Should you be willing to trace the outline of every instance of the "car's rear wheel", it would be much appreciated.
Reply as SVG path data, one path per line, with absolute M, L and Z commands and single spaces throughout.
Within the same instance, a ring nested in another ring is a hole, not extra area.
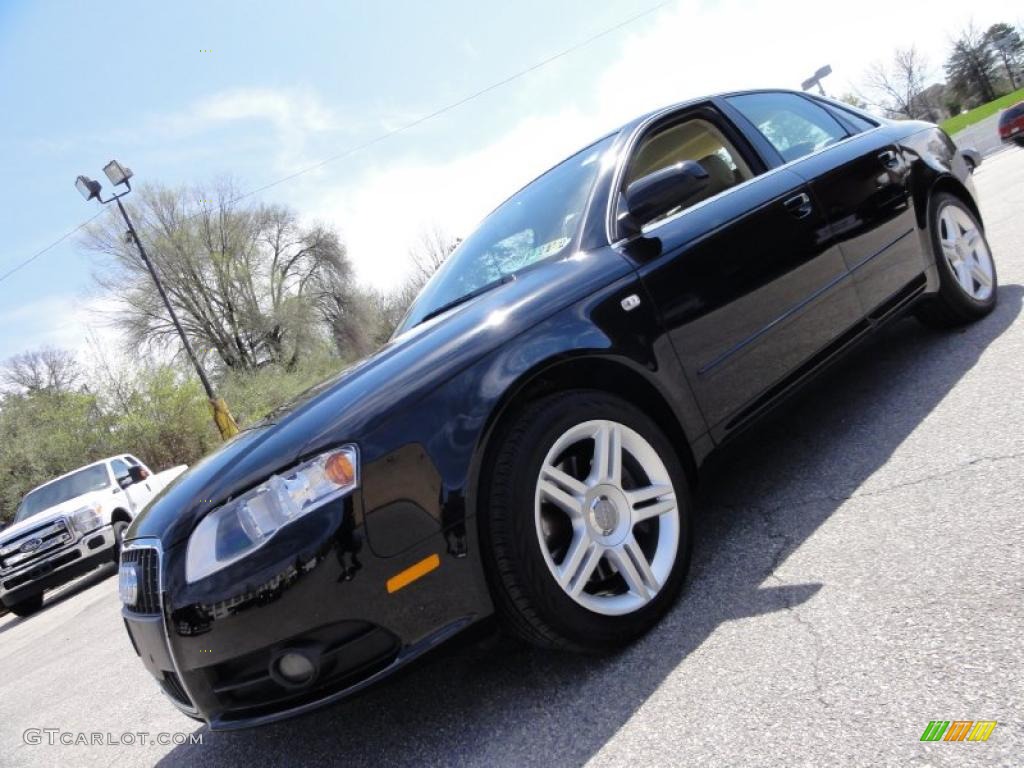
M 503 433 L 490 477 L 484 535 L 489 547 L 489 573 L 498 607 L 507 625 L 521 637 L 540 646 L 600 651 L 623 645 L 649 629 L 668 609 L 684 581 L 691 548 L 690 503 L 686 476 L 669 440 L 645 413 L 617 397 L 594 391 L 575 391 L 547 397 L 528 406 Z
M 41 593 L 24 599 L 16 603 L 7 605 L 11 612 L 20 617 L 26 617 L 31 615 L 41 609 L 43 602 L 43 596 Z
M 918 317 L 929 325 L 941 327 L 951 327 L 966 324 L 989 314 L 996 305 L 998 284 L 996 269 L 983 229 L 973 213 L 960 198 L 948 193 L 940 193 L 933 197 L 930 207 L 932 248 L 939 278 L 939 291 L 918 309 Z

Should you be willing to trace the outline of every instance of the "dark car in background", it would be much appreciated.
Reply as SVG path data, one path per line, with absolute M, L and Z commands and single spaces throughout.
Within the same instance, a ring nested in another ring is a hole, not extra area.
M 1001 140 L 1008 143 L 1012 142 L 1024 148 L 1024 100 L 1013 106 L 1009 107 L 1000 114 L 998 126 Z
M 931 123 L 886 121 L 833 101 L 789 91 L 756 91 L 697 99 L 640 117 L 549 170 L 496 209 L 467 237 L 426 285 L 387 346 L 232 441 L 181 476 L 137 518 L 127 533 L 119 580 L 125 624 L 142 662 L 179 709 L 220 729 L 255 725 L 320 707 L 373 683 L 492 613 L 514 634 L 541 646 L 595 652 L 621 647 L 646 631 L 668 610 L 684 583 L 693 544 L 691 490 L 707 456 L 887 322 L 911 310 L 928 323 L 947 328 L 983 318 L 997 303 L 997 279 L 967 165 L 948 135 Z

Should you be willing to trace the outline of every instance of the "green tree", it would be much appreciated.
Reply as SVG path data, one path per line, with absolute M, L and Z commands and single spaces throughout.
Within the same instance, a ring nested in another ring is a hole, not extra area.
M 322 225 L 303 225 L 294 211 L 283 206 L 246 203 L 228 181 L 208 191 L 202 188 L 172 189 L 157 185 L 139 188 L 129 207 L 139 233 L 187 333 L 201 354 L 220 368 L 252 371 L 268 364 L 294 366 L 306 352 L 321 342 L 336 317 L 325 315 L 329 296 L 344 304 L 351 300 L 352 270 L 343 245 L 334 230 Z M 97 273 L 97 282 L 121 303 L 115 319 L 135 346 L 175 349 L 178 343 L 176 333 L 137 249 L 125 240 L 116 210 L 89 229 L 83 241 L 85 249 L 106 258 L 105 268 Z
M 96 395 L 84 392 L 62 392 L 44 390 L 20 394 L 6 394 L 0 402 L 0 519 L 6 522 L 11 519 L 22 496 L 30 489 L 76 467 L 107 455 L 110 448 L 111 416 L 103 411 Z
M 986 35 L 970 25 L 953 44 L 953 49 L 945 65 L 949 85 L 964 102 L 974 106 L 993 100 L 999 95 L 996 85 L 998 80 L 997 61 Z
M 1003 23 L 997 23 L 990 26 L 985 33 L 985 38 L 994 55 L 1002 64 L 1004 68 L 1012 89 L 1016 90 L 1021 84 L 1020 72 L 1024 66 L 1024 41 L 1016 28 L 1009 24 Z

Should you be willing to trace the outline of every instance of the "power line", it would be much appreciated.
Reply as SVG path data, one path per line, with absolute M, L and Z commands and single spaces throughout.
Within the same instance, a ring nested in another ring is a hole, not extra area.
M 234 203 L 272 188 L 336 161 L 350 156 L 447 113 L 577 51 L 665 7 L 673 4 L 676 0 L 664 0 L 637 13 L 614 25 L 606 28 L 581 41 L 503 79 L 493 83 L 460 99 L 413 120 L 283 177 L 244 193 L 232 199 L 228 203 Z M 102 214 L 103 210 L 68 232 L 52 243 L 15 266 L 0 276 L 0 283 L 82 229 Z
M 69 231 L 53 242 L 0 275 L 0 282 L 2 282 L 12 275 L 28 265 L 50 250 L 82 229 L 105 212 L 102 210 L 96 214 Z
M 676 0 L 665 0 L 638 13 L 526 68 L 487 86 L 456 101 L 418 118 L 293 173 L 243 194 L 231 201 L 235 202 L 286 182 L 338 160 L 359 152 L 396 135 L 442 115 L 552 63 L 669 5 L 673 4 Z

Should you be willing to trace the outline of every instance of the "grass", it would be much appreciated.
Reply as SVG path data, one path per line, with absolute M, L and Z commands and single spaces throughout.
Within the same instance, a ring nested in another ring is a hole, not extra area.
M 949 134 L 954 134 L 1024 99 L 1024 87 L 1004 96 L 975 108 L 965 113 L 952 117 L 941 123 L 941 127 Z

